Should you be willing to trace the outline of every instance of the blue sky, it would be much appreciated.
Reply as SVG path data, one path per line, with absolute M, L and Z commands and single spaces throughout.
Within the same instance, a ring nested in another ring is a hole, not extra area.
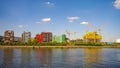
M 65 30 L 69 30 L 71 32 L 77 32 L 77 38 L 82 38 L 82 35 L 85 34 L 86 31 L 94 31 L 86 24 L 80 24 L 83 22 L 90 22 L 95 28 L 97 31 L 97 28 L 101 26 L 105 23 L 107 23 L 107 25 L 102 29 L 103 41 L 113 41 L 118 38 L 120 38 L 120 32 L 119 28 L 120 24 L 120 0 L 0 0 L 0 35 L 4 35 L 4 31 L 7 30 L 14 30 L 15 34 L 15 36 L 19 36 L 20 37 L 22 32 L 25 31 L 29 31 L 32 33 L 32 37 L 34 37 L 37 33 L 41 33 L 43 31 L 53 32 L 54 35 L 58 35 L 66 32 L 65 31 Z M 74 35 L 71 35 L 71 39 L 73 36 Z

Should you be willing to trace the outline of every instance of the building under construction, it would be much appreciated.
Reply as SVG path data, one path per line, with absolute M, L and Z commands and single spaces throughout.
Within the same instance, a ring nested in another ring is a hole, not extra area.
M 6 30 L 4 33 L 4 42 L 14 42 L 14 31 L 10 30 Z
M 41 34 L 37 34 L 36 37 L 37 42 L 51 42 L 52 40 L 52 33 L 50 32 L 42 32 Z
M 100 42 L 102 40 L 102 36 L 100 35 L 96 32 L 86 32 L 85 36 L 84 34 L 83 36 L 83 40 L 86 42 Z
M 56 36 L 53 36 L 52 41 L 55 42 L 65 42 L 66 40 L 66 36 L 67 35 L 63 34 L 59 36 L 54 35 Z

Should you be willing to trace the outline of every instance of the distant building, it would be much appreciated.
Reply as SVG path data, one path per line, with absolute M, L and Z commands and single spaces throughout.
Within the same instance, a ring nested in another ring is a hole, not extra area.
M 39 42 L 43 42 L 43 39 L 41 34 L 36 34 L 36 41 Z
M 83 40 L 86 42 L 101 42 L 102 38 L 103 37 L 96 32 L 86 32 L 85 36 L 84 34 L 83 36 Z
M 66 40 L 67 39 L 65 34 L 63 34 L 59 36 L 54 35 L 56 36 L 53 36 L 52 41 L 55 42 L 65 42 Z
M 2 39 L 5 37 L 1 36 L 0 37 L 0 42 L 4 40 Z
M 52 40 L 52 33 L 50 32 L 43 32 L 40 34 L 36 34 L 36 38 L 37 42 L 51 42 Z
M 22 42 L 21 37 L 14 37 L 14 42 L 21 42 L 21 40 Z
M 22 34 L 22 42 L 28 42 L 31 38 L 31 32 L 25 32 L 25 30 Z
M 77 39 L 74 41 L 79 42 L 83 42 L 83 40 L 81 39 Z
M 14 31 L 10 30 L 6 30 L 4 33 L 4 42 L 14 42 Z

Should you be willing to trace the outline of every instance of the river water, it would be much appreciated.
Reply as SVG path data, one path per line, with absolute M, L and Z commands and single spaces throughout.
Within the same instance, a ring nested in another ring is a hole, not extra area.
M 120 68 L 120 49 L 114 48 L 67 48 L 69 49 L 65 48 L 38 48 L 34 49 L 30 48 L 3 48 L 5 49 L 0 49 L 0 68 Z

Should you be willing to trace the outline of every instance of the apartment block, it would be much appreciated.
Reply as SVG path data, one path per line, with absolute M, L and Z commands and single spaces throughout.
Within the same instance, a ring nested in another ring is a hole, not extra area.
M 4 42 L 14 42 L 14 31 L 10 30 L 6 30 L 4 33 Z

